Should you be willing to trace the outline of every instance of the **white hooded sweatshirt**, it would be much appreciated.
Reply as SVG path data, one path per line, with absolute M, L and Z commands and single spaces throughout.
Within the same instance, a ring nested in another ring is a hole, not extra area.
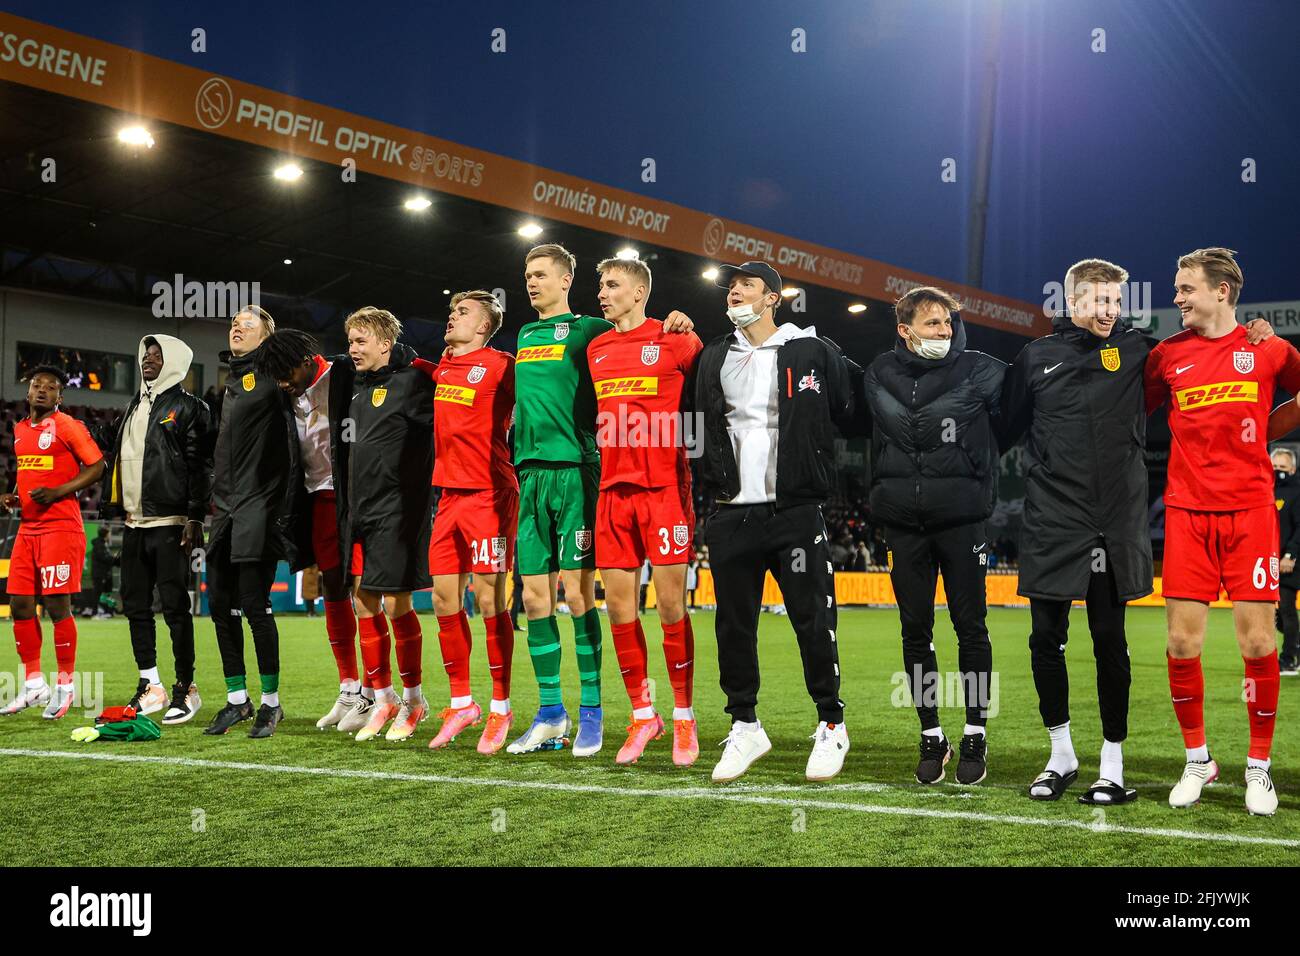
M 185 515 L 144 517 L 142 506 L 142 478 L 145 437 L 155 397 L 183 381 L 188 374 L 193 356 L 192 349 L 178 338 L 163 334 L 152 334 L 141 338 L 138 349 L 138 368 L 146 353 L 146 340 L 154 339 L 162 350 L 163 362 L 161 371 L 153 382 L 146 382 L 141 376 L 140 399 L 123 430 L 120 455 L 117 462 L 126 526 L 137 528 L 183 525 L 186 520 Z

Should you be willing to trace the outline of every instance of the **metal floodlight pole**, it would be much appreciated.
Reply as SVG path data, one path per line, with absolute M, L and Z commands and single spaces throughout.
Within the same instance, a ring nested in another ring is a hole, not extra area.
M 967 240 L 968 256 L 965 281 L 968 286 L 982 288 L 990 174 L 991 170 L 994 125 L 996 112 L 997 64 L 1002 9 L 1000 0 L 994 0 L 990 5 L 985 34 L 985 62 L 981 75 L 979 126 Z

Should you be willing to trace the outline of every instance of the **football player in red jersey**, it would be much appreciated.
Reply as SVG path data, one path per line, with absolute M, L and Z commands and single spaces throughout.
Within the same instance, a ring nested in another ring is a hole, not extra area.
M 72 703 L 77 633 L 70 597 L 80 592 L 86 542 L 77 493 L 98 481 L 104 472 L 103 456 L 83 423 L 58 410 L 66 380 L 65 371 L 51 366 L 39 366 L 30 373 L 27 397 L 30 415 L 14 425 L 14 451 L 17 462 L 16 493 L 3 495 L 0 504 L 7 512 L 20 507 L 22 518 L 12 552 L 7 586 L 18 653 L 25 670 L 25 685 L 0 712 L 9 716 L 32 706 L 48 705 L 42 715 L 49 720 L 63 717 Z M 40 659 L 42 636 L 36 611 L 38 596 L 47 609 L 53 625 L 58 676 L 53 696 L 42 674 Z
M 1218 598 L 1221 585 L 1231 601 L 1238 644 L 1245 662 L 1246 704 L 1250 727 L 1245 803 L 1250 814 L 1273 815 L 1279 802 L 1270 775 L 1270 754 L 1278 699 L 1279 669 L 1273 627 L 1279 584 L 1278 535 L 1271 463 L 1267 451 L 1268 420 L 1277 384 L 1293 394 L 1300 392 L 1300 351 L 1277 336 L 1251 346 L 1234 313 L 1244 278 L 1231 249 L 1207 247 L 1180 257 L 1175 282 L 1175 302 L 1181 310 L 1184 330 L 1160 343 L 1149 357 L 1145 372 L 1148 411 L 1169 400 L 1169 423 L 1172 439 L 1165 496 L 1166 526 L 1163 590 L 1167 606 L 1169 679 L 1174 709 L 1185 740 L 1187 764 L 1168 799 L 1172 807 L 1186 807 L 1198 802 L 1203 786 L 1216 778 L 1220 770 L 1208 751 L 1203 718 L 1204 685 L 1200 659 L 1210 602 Z
M 513 560 L 519 502 L 518 486 L 507 441 L 515 400 L 514 357 L 486 345 L 501 326 L 504 313 L 490 292 L 476 290 L 456 293 L 451 299 L 445 339 L 448 346 L 436 371 L 434 406 L 435 461 L 432 482 L 442 489 L 430 541 L 429 556 L 442 655 L 450 681 L 450 706 L 442 711 L 442 726 L 429 745 L 433 750 L 444 747 L 466 728 L 479 724 L 483 710 L 472 698 L 469 679 L 470 631 L 462 600 L 471 573 L 476 599 L 487 630 L 486 646 L 493 689 L 487 722 L 476 749 L 490 755 L 504 746 L 513 718 L 509 696 L 514 634 L 508 611 L 508 579 Z
M 601 450 L 601 474 L 595 524 L 596 559 L 604 584 L 614 645 L 633 711 L 627 739 L 616 757 L 616 764 L 636 763 L 649 742 L 664 734 L 664 719 L 655 712 L 648 687 L 646 639 L 637 615 L 639 572 L 647 556 L 652 564 L 657 606 L 664 635 L 664 652 L 674 696 L 673 762 L 688 767 L 698 758 L 698 741 L 692 705 L 694 641 L 690 621 L 685 612 L 685 581 L 695 522 L 683 427 L 683 400 L 703 343 L 694 333 L 666 334 L 661 321 L 645 316 L 651 281 L 650 269 L 641 260 L 612 258 L 599 263 L 600 286 L 599 301 L 605 318 L 616 325 L 592 340 L 586 353 L 597 401 L 597 444 Z

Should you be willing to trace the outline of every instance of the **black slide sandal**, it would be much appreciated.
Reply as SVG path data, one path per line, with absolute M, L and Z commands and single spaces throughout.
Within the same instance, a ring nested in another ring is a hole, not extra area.
M 1055 801 L 1059 799 L 1071 783 L 1075 781 L 1078 775 L 1077 770 L 1072 770 L 1063 775 L 1051 770 L 1045 770 L 1037 776 L 1026 792 L 1031 799 L 1042 801 Z M 1033 792 L 1034 788 L 1045 783 L 1051 790 L 1049 795 L 1038 795 Z
M 1122 787 L 1102 777 L 1083 794 L 1078 797 L 1078 803 L 1097 806 L 1109 806 L 1130 803 L 1138 798 L 1138 793 L 1136 789 Z M 1096 799 L 1099 794 L 1105 794 L 1109 799 Z

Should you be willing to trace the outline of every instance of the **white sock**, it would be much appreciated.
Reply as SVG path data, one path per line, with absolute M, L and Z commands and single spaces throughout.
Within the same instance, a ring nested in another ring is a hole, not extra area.
M 1204 745 L 1194 748 L 1186 748 L 1186 760 L 1189 762 L 1205 762 L 1209 760 L 1208 745 Z
M 381 688 L 373 688 L 373 696 L 376 701 L 392 702 L 396 700 L 396 695 L 391 684 Z
M 1263 759 L 1248 757 L 1247 760 L 1247 768 L 1256 767 L 1268 770 L 1271 765 L 1271 759 Z
M 693 709 L 689 707 L 686 708 L 674 707 L 673 716 L 673 721 L 683 720 L 692 721 L 695 719 Z
M 246 688 L 236 691 L 228 692 L 227 697 L 228 703 L 237 705 L 242 704 L 248 701 L 248 696 Z
M 986 728 L 982 726 L 966 724 L 963 732 L 965 736 L 975 736 L 973 735 L 985 736 L 986 732 Z
M 359 692 L 361 685 L 359 680 L 346 680 L 340 682 L 340 692 L 355 694 Z
M 941 727 L 934 727 L 936 728 L 925 729 L 921 730 L 923 735 L 942 739 L 944 735 Z
M 158 668 L 156 666 L 152 668 L 140 670 L 140 677 L 148 680 L 150 684 L 161 684 L 161 680 Z
M 511 710 L 509 697 L 503 700 L 492 699 L 490 702 L 490 712 L 505 715 Z
M 279 706 L 279 695 L 277 691 L 272 693 L 263 693 L 261 699 L 261 704 L 267 706 L 274 708 Z
M 404 685 L 403 692 L 403 700 L 410 702 L 418 702 L 422 697 L 421 684 L 416 684 L 408 687 Z
M 453 709 L 459 709 L 467 707 L 473 703 L 473 699 L 470 694 L 465 696 L 455 696 L 450 699 L 450 707 Z
M 1120 787 L 1123 787 L 1123 759 L 1121 743 L 1103 740 L 1101 751 L 1099 774 L 1102 779 L 1108 780 Z
M 373 687 L 362 686 L 360 690 L 361 696 L 368 700 L 373 701 L 377 698 Z
M 761 722 L 757 720 L 751 723 L 749 722 L 734 721 L 732 726 L 733 730 L 737 730 L 743 733 L 757 731 L 761 726 Z
M 44 677 L 41 673 L 35 677 L 25 679 L 25 687 L 30 690 L 36 690 L 46 686 L 46 682 Z
M 1046 768 L 1063 776 L 1072 771 L 1076 771 L 1078 767 L 1078 762 L 1075 754 L 1069 729 L 1069 721 L 1056 727 L 1048 728 L 1052 746 L 1052 754 Z
M 636 720 L 646 720 L 651 718 L 656 714 L 652 705 L 647 707 L 642 707 L 634 708 L 632 717 Z

